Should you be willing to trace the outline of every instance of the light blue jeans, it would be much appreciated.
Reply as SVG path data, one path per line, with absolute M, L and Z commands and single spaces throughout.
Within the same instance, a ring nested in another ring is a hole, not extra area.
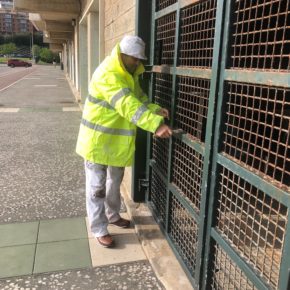
M 95 237 L 100 237 L 108 234 L 107 226 L 109 222 L 114 222 L 120 219 L 120 213 L 119 215 L 121 204 L 120 187 L 124 174 L 124 167 L 117 167 L 109 166 L 93 163 L 89 161 L 85 161 L 86 183 L 86 206 L 89 223 L 90 223 L 91 231 Z

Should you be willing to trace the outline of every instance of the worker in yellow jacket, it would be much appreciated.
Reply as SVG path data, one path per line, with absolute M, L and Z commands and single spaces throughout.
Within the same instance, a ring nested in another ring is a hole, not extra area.
M 108 223 L 124 228 L 130 227 L 130 221 L 122 218 L 119 213 L 121 204 L 120 189 L 125 167 L 132 165 L 135 148 L 136 126 L 150 132 L 161 138 L 170 138 L 172 131 L 164 122 L 164 117 L 168 118 L 169 114 L 167 110 L 149 102 L 148 98 L 141 89 L 139 83 L 139 77 L 144 71 L 144 67 L 140 60 L 145 60 L 145 44 L 140 37 L 127 35 L 113 49 L 111 55 L 106 58 L 95 71 L 89 84 L 89 95 L 86 99 L 77 143 L 76 152 L 84 158 L 86 175 L 86 207 L 91 230 L 94 235 L 102 246 L 107 247 L 113 246 L 114 242 L 107 229 Z

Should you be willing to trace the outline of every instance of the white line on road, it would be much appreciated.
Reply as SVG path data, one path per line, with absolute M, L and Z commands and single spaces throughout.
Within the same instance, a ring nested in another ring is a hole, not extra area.
M 39 79 L 41 78 L 23 78 L 26 80 L 30 80 Z
M 58 85 L 34 85 L 34 87 L 55 87 Z
M 19 111 L 19 108 L 0 108 L 0 113 L 15 113 Z
M 80 111 L 80 108 L 78 107 L 64 107 L 62 108 L 63 112 L 73 112 Z
M 28 75 L 30 75 L 32 73 L 34 72 L 32 72 L 19 79 L 13 83 L 9 85 L 8 86 L 1 89 L 0 88 L 0 92 L 1 92 L 8 88 L 17 83 L 27 76 Z

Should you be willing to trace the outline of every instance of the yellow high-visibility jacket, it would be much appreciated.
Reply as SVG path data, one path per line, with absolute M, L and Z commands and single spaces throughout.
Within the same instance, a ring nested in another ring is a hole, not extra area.
M 133 165 L 132 164 L 135 148 L 136 126 L 150 132 L 154 133 L 157 129 L 164 121 L 163 117 L 155 114 L 156 110 L 160 109 L 159 105 L 150 104 L 147 97 L 142 91 L 139 84 L 139 77 L 144 71 L 144 66 L 140 64 L 133 75 L 126 71 L 121 60 L 119 44 L 117 44 L 113 50 L 111 55 L 104 60 L 96 70 L 93 75 L 89 87 L 89 95 L 86 99 L 77 142 L 76 152 L 86 160 L 99 164 L 122 167 Z

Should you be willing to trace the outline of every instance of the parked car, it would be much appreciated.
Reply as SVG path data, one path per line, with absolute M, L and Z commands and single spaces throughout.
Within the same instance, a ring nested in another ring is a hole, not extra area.
M 7 61 L 7 65 L 12 68 L 16 67 L 20 67 L 22 66 L 27 68 L 28 67 L 32 66 L 33 65 L 29 62 L 18 59 L 10 59 Z

